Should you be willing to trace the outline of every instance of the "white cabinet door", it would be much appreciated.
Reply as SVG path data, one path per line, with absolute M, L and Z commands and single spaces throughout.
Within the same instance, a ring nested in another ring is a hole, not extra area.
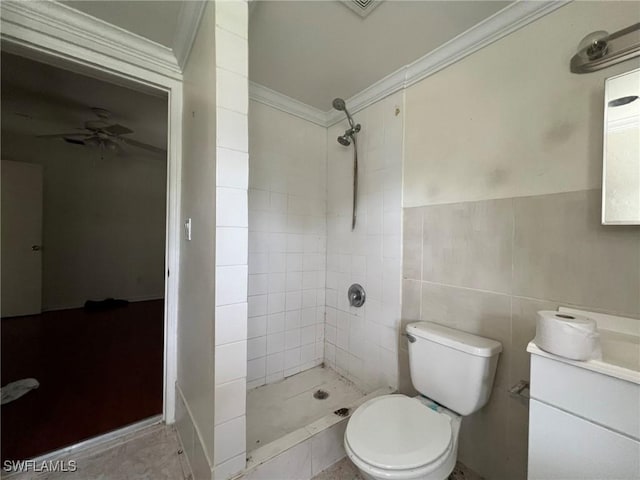
M 42 226 L 43 190 L 42 165 L 2 160 L 0 168 L 1 186 L 1 250 L 0 254 L 1 270 L 0 313 L 2 317 L 36 314 L 41 312 L 42 269 Z
M 529 438 L 529 457 L 528 480 L 640 480 L 640 442 L 535 400 L 530 401 Z

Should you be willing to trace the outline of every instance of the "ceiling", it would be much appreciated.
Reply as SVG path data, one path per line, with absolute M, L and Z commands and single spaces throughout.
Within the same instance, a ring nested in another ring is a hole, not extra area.
M 330 110 L 332 99 L 336 97 L 349 98 L 399 68 L 419 58 L 503 8 L 511 2 L 489 1 L 388 1 L 382 3 L 364 19 L 335 1 L 261 1 L 252 9 L 249 32 L 249 71 L 251 80 L 324 111 Z
M 83 126 L 86 120 L 98 120 L 89 108 L 97 107 L 109 110 L 112 114 L 110 121 L 124 125 L 135 131 L 125 137 L 166 149 L 167 144 L 167 101 L 165 97 L 153 96 L 76 73 L 3 52 L 0 59 L 1 77 L 1 104 L 2 132 L 34 136 L 34 141 L 49 142 L 65 142 L 61 139 L 36 139 L 37 135 L 70 133 Z M 137 155 L 145 155 L 145 151 L 134 147 L 125 146 L 126 150 Z M 69 144 L 69 148 L 88 148 Z M 4 135 L 3 141 L 12 138 Z
M 250 6 L 249 45 L 249 75 L 251 80 L 324 111 L 330 110 L 332 99 L 337 96 L 349 98 L 399 68 L 419 58 L 505 7 L 510 1 L 479 0 L 463 1 L 417 1 L 385 0 L 364 19 L 344 6 L 341 2 L 333 0 L 317 1 L 253 1 Z M 173 1 L 124 1 L 66 1 L 67 5 L 172 48 L 177 28 L 181 2 Z

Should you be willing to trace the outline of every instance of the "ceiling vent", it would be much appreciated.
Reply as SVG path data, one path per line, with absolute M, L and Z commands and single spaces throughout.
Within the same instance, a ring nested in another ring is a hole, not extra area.
M 383 0 L 340 0 L 342 4 L 343 4 L 351 10 L 356 13 L 363 18 L 369 15 Z

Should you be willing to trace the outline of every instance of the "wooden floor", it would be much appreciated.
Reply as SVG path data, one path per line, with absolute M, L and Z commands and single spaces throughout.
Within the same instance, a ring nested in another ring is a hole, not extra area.
M 161 413 L 163 404 L 164 300 L 132 303 L 125 307 L 103 312 L 86 312 L 82 309 L 48 312 L 33 316 L 6 318 L 1 320 L 1 365 L 0 380 L 2 385 L 22 378 L 33 377 L 40 381 L 40 387 L 17 400 L 1 407 L 1 460 L 16 460 L 34 457 L 110 431 Z

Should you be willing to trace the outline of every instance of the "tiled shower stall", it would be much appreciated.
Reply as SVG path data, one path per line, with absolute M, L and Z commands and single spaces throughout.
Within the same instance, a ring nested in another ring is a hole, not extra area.
M 248 389 L 275 382 L 323 362 L 324 315 L 325 311 L 326 219 L 326 129 L 254 101 L 250 102 L 249 248 L 248 321 Z
M 327 179 L 327 262 L 325 344 L 325 363 L 366 391 L 385 386 L 396 387 L 398 382 L 397 353 L 400 319 L 402 153 L 403 127 L 403 93 L 399 92 L 356 113 L 353 117 L 363 126 L 358 138 L 359 160 L 359 174 L 357 220 L 355 229 L 351 231 L 353 161 L 351 148 L 345 148 L 335 140 L 346 129 L 346 120 L 328 128 L 327 149 L 328 174 Z M 346 291 L 354 282 L 363 285 L 367 296 L 363 308 L 350 307 Z
M 323 363 L 354 383 L 365 393 L 382 386 L 397 386 L 397 349 L 400 320 L 402 140 L 403 94 L 398 93 L 355 113 L 355 120 L 363 126 L 358 136 L 359 168 L 357 221 L 355 229 L 351 230 L 353 175 L 353 148 L 340 145 L 335 139 L 346 129 L 346 119 L 326 128 L 255 101 L 250 102 L 249 127 L 250 151 L 249 192 L 248 389 L 272 383 Z M 347 297 L 348 287 L 354 283 L 362 284 L 367 295 L 363 308 L 350 307 Z

